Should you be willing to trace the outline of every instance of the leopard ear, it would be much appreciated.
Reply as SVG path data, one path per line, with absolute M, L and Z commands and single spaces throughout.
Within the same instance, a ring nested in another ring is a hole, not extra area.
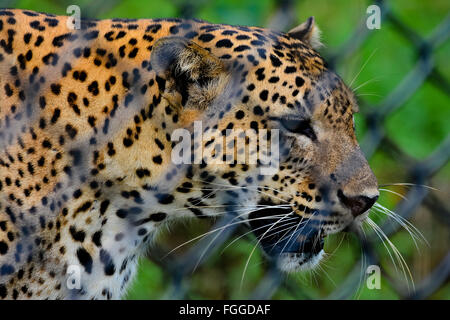
M 323 46 L 320 40 L 320 31 L 315 22 L 314 17 L 309 17 L 305 22 L 294 28 L 289 31 L 288 35 L 296 39 L 300 40 L 309 44 L 315 49 L 317 49 Z
M 167 99 L 172 105 L 179 105 L 186 108 L 206 109 L 217 96 L 225 83 L 227 78 L 227 73 L 224 65 L 221 60 L 212 54 L 207 50 L 192 42 L 181 37 L 168 37 L 157 40 L 153 47 L 150 60 L 152 69 L 156 72 L 159 88 L 163 97 Z

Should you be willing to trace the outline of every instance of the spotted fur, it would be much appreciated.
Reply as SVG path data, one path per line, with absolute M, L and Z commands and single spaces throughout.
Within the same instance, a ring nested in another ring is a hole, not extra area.
M 80 31 L 67 28 L 67 17 L 21 10 L 0 10 L 0 248 L 0 299 L 92 299 L 115 299 L 123 296 L 136 271 L 136 263 L 161 225 L 172 219 L 185 216 L 208 217 L 239 207 L 249 209 L 244 218 L 250 217 L 260 206 L 288 204 L 297 218 L 321 221 L 317 228 L 322 236 L 345 229 L 370 206 L 369 200 L 378 196 L 376 180 L 360 150 L 354 134 L 353 113 L 358 109 L 352 93 L 312 47 L 318 44 L 313 19 L 288 33 L 280 33 L 260 28 L 210 24 L 204 21 L 175 19 L 135 20 L 122 19 L 82 21 Z M 279 171 L 270 177 L 259 174 L 258 164 L 214 164 L 173 165 L 170 154 L 176 144 L 170 137 L 176 128 L 192 128 L 193 120 L 202 120 L 204 133 L 210 139 L 203 146 L 207 149 L 219 145 L 213 134 L 228 129 L 281 129 L 283 153 Z M 310 262 L 300 252 L 284 254 L 284 269 L 296 269 Z M 81 288 L 70 288 L 70 266 L 81 267 Z

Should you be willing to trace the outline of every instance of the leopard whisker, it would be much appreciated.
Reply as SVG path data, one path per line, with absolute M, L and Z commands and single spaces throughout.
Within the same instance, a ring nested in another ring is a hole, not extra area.
M 237 222 L 227 224 L 227 225 L 210 230 L 185 242 L 179 245 L 168 252 L 162 259 L 164 259 L 169 255 L 175 251 L 188 244 L 200 239 L 213 233 L 229 227 L 234 225 L 246 223 L 253 220 L 266 219 L 270 219 L 274 217 L 283 216 L 284 216 L 284 214 L 282 215 L 276 215 L 269 217 L 263 217 L 248 219 L 244 219 Z M 248 213 L 249 212 L 244 212 L 244 213 L 234 218 L 233 220 L 242 216 Z
M 387 189 L 383 188 L 380 188 L 377 190 L 381 191 L 388 192 L 398 196 L 399 197 L 405 200 L 408 200 L 408 198 L 401 194 L 397 192 Z
M 294 235 L 300 224 L 298 222 L 297 224 L 291 227 L 287 230 L 286 231 L 276 242 L 273 246 L 269 252 L 270 254 L 278 243 L 284 240 L 291 230 L 295 227 L 294 231 L 291 234 L 291 239 L 293 234 Z M 280 252 L 280 254 L 284 251 L 286 244 L 290 242 L 288 241 Z
M 372 96 L 381 97 L 383 96 L 378 94 L 372 93 L 358 93 L 360 94 L 356 94 L 356 96 Z
M 292 233 L 289 239 L 285 244 L 282 249 L 280 253 L 284 251 L 287 245 L 292 239 L 292 238 L 297 232 L 298 227 L 301 225 L 304 219 L 303 215 L 301 219 L 301 220 L 298 225 L 296 229 Z M 305 224 L 298 232 L 301 233 L 306 226 L 310 220 L 308 219 Z
M 394 212 L 394 211 L 390 210 L 378 203 L 375 203 L 373 209 L 383 213 L 395 220 L 398 223 L 409 233 L 413 240 L 418 250 L 418 246 L 415 240 L 416 239 L 425 242 L 429 247 L 429 244 L 427 240 L 423 234 L 410 222 L 406 219 Z
M 426 185 L 422 184 L 406 183 L 390 183 L 392 184 L 387 184 L 379 185 L 379 187 L 384 188 L 384 187 L 393 186 L 398 186 L 415 187 L 420 187 L 429 189 L 435 191 L 440 191 L 439 189 Z
M 253 248 L 247 260 L 242 274 L 240 286 L 241 290 L 244 281 L 245 275 L 247 269 L 251 258 L 258 245 L 264 237 L 269 231 L 279 223 L 281 222 L 292 213 L 295 211 L 291 211 L 291 212 L 284 214 L 286 215 L 270 226 L 268 230 L 264 232 L 264 233 L 261 238 L 262 239 L 259 239 Z
M 194 272 L 200 263 L 203 257 L 212 244 L 220 235 L 225 229 L 222 229 L 210 242 L 205 249 L 204 249 L 197 262 L 193 269 L 193 273 Z M 295 219 L 295 217 L 287 220 L 285 221 L 289 221 Z M 280 226 L 282 227 L 286 226 L 284 225 Z M 292 222 L 290 223 L 294 223 L 296 222 Z M 252 220 L 254 219 L 249 219 Z M 265 218 L 267 218 L 266 216 Z
M 344 240 L 345 239 L 347 234 L 344 234 L 341 238 L 341 239 L 335 249 L 330 253 L 326 253 L 328 259 L 332 258 L 338 250 L 342 244 Z M 325 243 L 327 240 L 327 238 L 325 238 Z
M 266 235 L 265 234 L 265 238 L 269 238 L 268 237 L 276 235 L 282 232 L 288 230 L 292 230 L 290 229 L 294 228 L 297 223 L 296 221 L 292 221 L 292 222 L 287 223 L 273 229 L 272 231 L 275 231 L 276 229 L 285 227 L 287 228 L 280 230 L 279 230 L 276 232 L 271 232 Z M 274 247 L 278 242 L 278 241 L 273 245 Z M 261 239 L 264 239 L 264 237 L 261 236 Z M 293 220 L 296 220 L 296 218 L 293 218 Z M 289 218 L 288 220 L 285 221 L 289 221 Z M 291 225 L 292 225 L 293 225 L 292 228 Z M 290 227 L 286 227 L 288 226 L 290 226 Z M 257 238 L 259 238 L 258 236 Z
M 365 274 L 364 270 L 366 270 L 367 260 L 366 254 L 364 249 L 361 245 L 360 249 L 361 253 L 361 264 L 359 280 L 358 284 L 358 288 L 355 294 L 356 294 L 356 300 L 359 300 L 360 296 L 362 292 L 362 285 L 361 287 L 364 278 L 364 274 Z M 358 237 L 364 237 L 365 240 L 367 237 L 362 225 L 357 229 L 357 233 Z
M 373 50 L 373 51 L 362 66 L 359 71 L 354 77 L 351 81 L 349 85 L 347 86 L 351 88 L 353 84 L 364 69 L 365 67 L 376 52 L 379 49 L 377 48 Z M 351 89 L 355 92 L 358 87 L 355 89 Z
M 385 242 L 385 239 L 379 234 L 378 230 L 374 227 L 375 223 L 374 221 L 369 218 L 367 218 L 366 223 L 375 233 L 381 241 L 381 242 L 385 248 L 391 260 L 396 271 L 398 272 L 397 264 L 394 259 L 389 248 L 387 246 Z
M 234 243 L 240 239 L 253 232 L 257 230 L 258 230 L 268 227 L 266 226 L 263 226 L 256 228 L 244 233 L 241 235 L 232 240 L 220 253 L 220 255 L 222 255 L 224 251 Z M 272 218 L 272 216 L 270 217 L 265 217 L 268 218 Z M 286 221 L 288 221 L 287 219 Z
M 365 86 L 370 83 L 380 81 L 380 77 L 376 77 L 371 79 L 370 79 L 364 82 L 353 89 L 352 88 L 353 92 L 355 92 L 359 89 Z M 356 95 L 360 95 L 362 94 L 358 94 Z M 382 95 L 377 95 L 380 96 Z
M 321 260 L 319 264 L 317 266 L 321 272 L 323 272 L 325 275 L 330 281 L 334 286 L 336 289 L 337 285 L 335 281 L 334 281 L 330 275 L 322 265 L 325 265 L 324 260 Z
M 291 235 L 291 236 L 282 249 L 281 252 L 283 252 L 287 245 L 291 240 L 294 235 L 298 232 L 299 233 L 301 233 L 307 225 L 309 223 L 310 219 L 308 219 L 304 225 L 303 225 L 301 229 L 297 231 L 298 230 L 294 230 L 294 231 Z M 300 223 L 297 225 L 299 226 L 301 225 L 304 219 L 304 216 L 302 216 Z
M 374 221 L 369 218 L 367 218 L 367 222 L 373 227 L 374 231 L 377 230 L 380 235 L 384 238 L 391 248 L 400 266 L 401 267 L 407 283 L 408 288 L 409 290 L 409 283 L 408 276 L 411 281 L 412 286 L 413 290 L 415 290 L 415 286 L 411 271 L 410 270 L 405 260 L 398 249 L 396 247 L 390 240 L 383 231 Z

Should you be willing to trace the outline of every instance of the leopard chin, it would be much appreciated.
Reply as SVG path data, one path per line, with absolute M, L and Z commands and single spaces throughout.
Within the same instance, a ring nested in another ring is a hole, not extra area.
M 280 271 L 288 273 L 293 273 L 313 269 L 318 265 L 325 255 L 325 251 L 323 249 L 316 253 L 312 254 L 304 253 L 291 253 L 289 252 L 285 253 L 281 253 L 276 262 L 277 267 Z
M 274 261 L 278 269 L 281 271 L 289 273 L 312 269 L 317 266 L 324 256 L 324 239 L 316 236 L 303 240 L 295 239 L 293 241 L 290 234 L 291 240 L 285 244 L 282 250 L 264 249 L 264 251 L 268 257 L 268 259 Z
M 298 239 L 290 240 L 282 251 L 270 257 L 275 260 L 276 265 L 281 271 L 288 272 L 293 272 L 312 269 L 318 265 L 324 255 L 324 239 L 317 235 L 316 235 L 305 240 L 299 240 L 303 237 L 299 235 Z

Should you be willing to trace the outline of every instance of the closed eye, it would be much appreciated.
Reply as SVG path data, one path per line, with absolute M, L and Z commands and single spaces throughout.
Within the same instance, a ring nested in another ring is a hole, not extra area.
M 312 128 L 310 119 L 295 119 L 281 118 L 280 121 L 284 128 L 293 133 L 300 134 L 305 136 L 309 138 L 313 141 L 317 139 L 316 135 L 313 128 Z

